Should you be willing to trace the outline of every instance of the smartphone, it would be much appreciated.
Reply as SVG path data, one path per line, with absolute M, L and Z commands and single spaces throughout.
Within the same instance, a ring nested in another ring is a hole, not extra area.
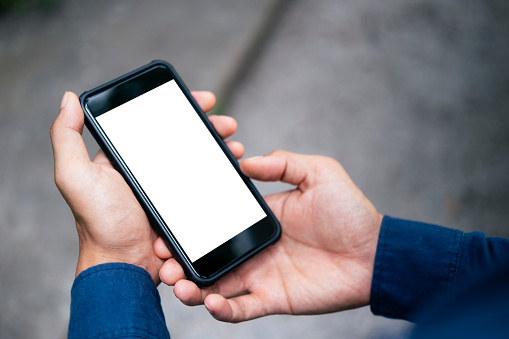
M 83 93 L 80 98 L 85 117 L 85 124 L 113 165 L 123 176 L 143 208 L 157 234 L 161 236 L 173 255 L 183 268 L 187 278 L 201 286 L 208 286 L 280 238 L 281 232 L 280 225 L 253 184 L 240 170 L 237 162 L 211 124 L 171 65 L 164 61 L 156 60 L 142 67 L 89 91 Z

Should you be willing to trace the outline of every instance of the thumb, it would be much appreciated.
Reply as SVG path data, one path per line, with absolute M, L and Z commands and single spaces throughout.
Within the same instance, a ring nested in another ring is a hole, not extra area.
M 311 156 L 297 154 L 281 150 L 277 150 L 265 156 L 249 158 L 244 160 L 239 164 L 244 174 L 256 180 L 267 181 L 281 181 L 292 185 L 299 186 L 302 190 L 309 184 L 310 176 L 307 175 L 312 171 L 312 161 Z
M 84 115 L 80 105 L 78 97 L 73 92 L 66 92 L 63 97 L 61 107 L 58 115 L 51 128 L 50 133 L 52 143 L 55 166 L 55 179 L 59 187 L 59 180 L 65 178 L 67 174 L 71 174 L 77 167 L 90 160 L 82 135 L 84 124 Z

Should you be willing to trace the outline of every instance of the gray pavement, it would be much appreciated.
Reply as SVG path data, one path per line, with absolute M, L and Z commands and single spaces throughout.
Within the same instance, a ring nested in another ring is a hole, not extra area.
M 355 181 L 381 212 L 469 230 L 478 229 L 493 235 L 508 236 L 509 192 L 509 101 L 507 96 L 509 43 L 509 6 L 503 1 L 490 2 L 472 1 L 468 7 L 462 3 L 427 0 L 408 2 L 397 0 L 378 2 L 367 0 L 339 2 L 321 0 L 317 1 L 296 1 L 291 9 L 282 19 L 282 23 L 257 64 L 253 68 L 230 106 L 230 111 L 239 121 L 239 139 L 247 145 L 247 155 L 266 153 L 277 147 L 297 152 L 329 155 L 340 161 Z
M 83 91 L 158 57 L 172 62 L 192 89 L 231 90 L 226 112 L 239 120 L 237 139 L 245 143 L 247 155 L 263 154 L 278 148 L 304 153 L 316 153 L 336 157 L 382 213 L 433 222 L 466 230 L 480 229 L 491 235 L 508 236 L 509 198 L 509 101 L 506 94 L 509 81 L 509 5 L 502 0 L 461 2 L 388 0 L 381 2 L 373 0 L 342 1 L 326 0 L 292 1 L 271 31 L 269 39 L 252 64 L 240 62 L 275 1 L 149 1 L 119 0 L 107 2 L 71 0 L 52 10 L 0 17 L 0 245 L 0 338 L 52 338 L 65 337 L 69 308 L 69 296 L 77 254 L 77 239 L 71 214 L 53 184 L 51 148 L 48 132 L 64 90 Z M 368 308 L 323 316 L 301 317 L 277 316 L 234 325 L 215 322 L 202 307 L 189 308 L 176 301 L 170 288 L 161 286 L 163 305 L 170 330 L 174 338 L 336 337 L 343 338 L 395 337 L 409 330 L 408 323 L 372 316 Z M 243 81 L 230 85 L 239 64 L 247 67 Z M 275 184 L 259 184 L 260 189 L 266 194 L 288 187 Z M 91 154 L 98 148 L 87 134 L 86 138 Z

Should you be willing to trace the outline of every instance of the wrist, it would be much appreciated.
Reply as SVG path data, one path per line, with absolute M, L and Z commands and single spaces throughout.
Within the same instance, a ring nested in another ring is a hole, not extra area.
M 364 290 L 362 301 L 362 306 L 366 306 L 370 304 L 371 300 L 371 293 L 372 287 L 375 268 L 375 264 L 377 251 L 381 228 L 384 217 L 384 215 L 376 211 L 376 214 L 374 214 L 373 222 L 371 227 L 370 236 L 366 248 L 367 251 L 366 256 L 366 266 L 367 270 L 366 281 L 367 282 L 366 287 Z
M 111 263 L 125 263 L 132 264 L 130 261 L 111 254 L 106 251 L 95 250 L 89 249 L 82 249 L 80 246 L 80 249 L 76 269 L 76 277 L 82 272 L 89 268 L 102 264 Z
M 137 251 L 130 251 L 126 249 L 110 250 L 106 250 L 102 248 L 88 245 L 80 244 L 79 254 L 76 268 L 75 277 L 76 277 L 82 272 L 92 267 L 103 264 L 112 263 L 124 263 L 134 265 L 143 269 L 149 273 L 156 285 L 160 284 L 159 274 L 159 270 L 162 265 L 162 261 L 155 256 L 150 258 L 142 257 L 132 253 Z

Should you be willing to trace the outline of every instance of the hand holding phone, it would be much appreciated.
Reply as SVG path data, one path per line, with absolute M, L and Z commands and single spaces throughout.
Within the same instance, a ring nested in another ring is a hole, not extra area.
M 250 180 L 242 174 L 235 159 L 201 110 L 172 66 L 163 61 L 155 61 L 83 94 L 79 97 L 85 116 L 85 123 L 113 165 L 123 177 L 140 203 L 154 229 L 163 240 L 183 268 L 187 277 L 201 286 L 211 285 L 220 278 L 279 239 L 281 232 L 279 224 Z
M 295 186 L 295 189 L 267 196 L 264 198 L 281 223 L 283 232 L 281 240 L 219 281 L 213 287 L 201 288 L 185 278 L 184 272 L 174 260 L 167 260 L 161 270 L 161 278 L 164 283 L 174 286 L 174 294 L 186 305 L 204 304 L 213 317 L 222 321 L 235 323 L 273 314 L 324 314 L 369 305 L 374 263 L 382 217 L 371 203 L 355 185 L 340 164 L 333 159 L 320 156 L 301 155 L 283 151 L 276 151 L 262 157 L 246 159 L 240 165 L 244 173 L 253 179 L 265 181 L 281 181 Z M 167 259 L 171 256 L 161 241 L 155 243 L 155 252 L 162 259 Z
M 91 162 L 81 135 L 84 127 L 84 115 L 77 97 L 74 93 L 67 92 L 64 96 L 59 114 L 52 126 L 51 133 L 55 163 L 55 181 L 64 198 L 70 207 L 75 218 L 79 239 L 80 249 L 76 274 L 92 266 L 109 262 L 126 262 L 145 268 L 151 275 L 155 283 L 159 284 L 159 271 L 163 263 L 154 253 L 153 244 L 157 236 L 151 228 L 145 213 L 122 176 L 114 169 L 104 153 L 100 150 Z M 236 122 L 232 118 L 224 116 L 211 116 L 210 121 L 223 139 L 235 134 Z M 202 109 L 206 112 L 212 108 L 215 102 L 213 94 L 209 92 L 193 92 L 194 97 Z M 243 156 L 243 146 L 237 142 L 229 142 L 230 149 L 237 159 Z

